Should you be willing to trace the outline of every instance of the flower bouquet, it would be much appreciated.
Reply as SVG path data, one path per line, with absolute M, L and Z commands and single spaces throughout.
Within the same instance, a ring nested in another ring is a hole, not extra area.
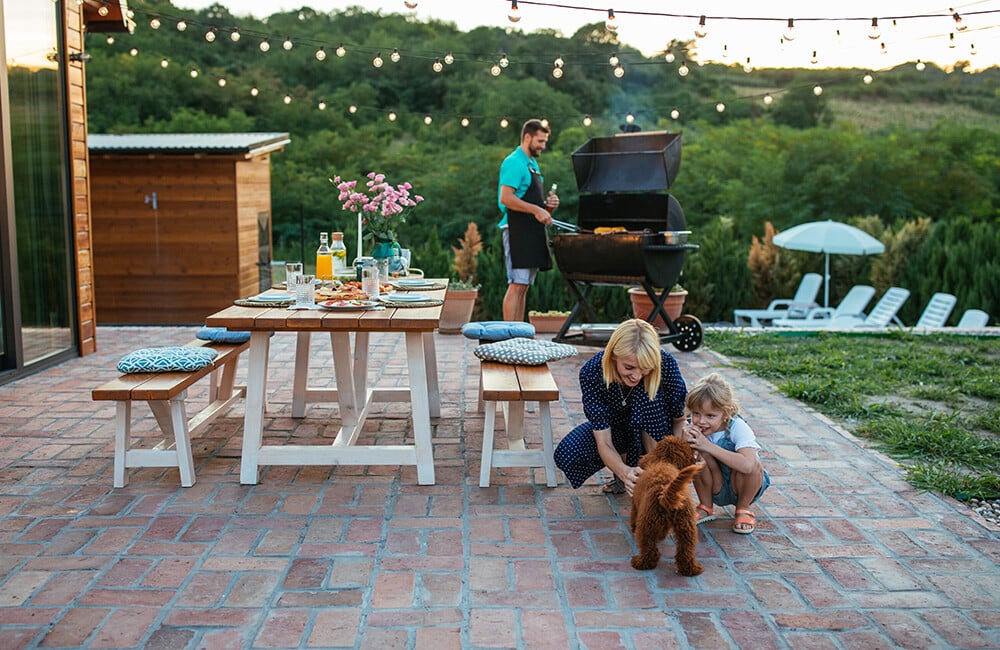
M 366 191 L 357 191 L 358 180 L 346 181 L 337 176 L 330 180 L 339 191 L 339 199 L 344 210 L 358 214 L 358 255 L 361 255 L 362 239 L 377 244 L 396 243 L 398 227 L 405 222 L 408 211 L 424 200 L 421 195 L 411 194 L 412 186 L 408 181 L 395 186 L 387 182 L 384 174 L 373 172 L 367 173 Z

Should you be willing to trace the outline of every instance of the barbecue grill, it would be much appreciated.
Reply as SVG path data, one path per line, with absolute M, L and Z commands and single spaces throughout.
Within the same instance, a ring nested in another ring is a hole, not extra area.
M 646 320 L 652 323 L 659 314 L 667 326 L 660 331 L 661 339 L 684 351 L 696 350 L 702 342 L 702 323 L 688 314 L 672 320 L 663 308 L 663 303 L 681 273 L 687 252 L 697 250 L 699 246 L 686 243 L 686 220 L 679 202 L 667 192 L 679 170 L 681 149 L 680 133 L 652 132 L 592 138 L 572 154 L 573 170 L 580 193 L 577 232 L 560 233 L 553 236 L 552 247 L 560 272 L 577 302 L 554 339 L 566 343 L 604 345 L 613 326 L 594 325 L 597 317 L 589 302 L 592 287 L 604 285 L 641 286 L 652 301 L 653 307 Z M 584 315 L 590 322 L 570 332 L 570 327 Z

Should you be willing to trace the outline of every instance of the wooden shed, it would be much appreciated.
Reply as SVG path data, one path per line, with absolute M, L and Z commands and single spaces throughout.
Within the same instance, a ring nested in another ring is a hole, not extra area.
M 96 317 L 99 324 L 201 324 L 205 317 L 241 297 L 253 295 L 270 276 L 271 237 L 270 153 L 281 150 L 290 140 L 288 133 L 201 134 L 89 135 L 90 171 Z

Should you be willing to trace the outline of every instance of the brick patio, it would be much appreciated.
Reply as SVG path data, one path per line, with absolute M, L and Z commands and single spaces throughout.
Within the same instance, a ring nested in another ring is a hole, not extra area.
M 816 413 L 776 393 L 770 384 L 732 368 L 711 350 L 675 354 L 688 381 L 714 369 L 734 383 L 745 413 L 760 436 L 773 485 L 758 505 L 758 532 L 735 536 L 728 516 L 703 525 L 698 555 L 706 571 L 693 579 L 674 574 L 672 541 L 663 542 L 664 559 L 655 571 L 637 573 L 628 564 L 635 547 L 627 529 L 628 498 L 602 495 L 595 481 L 574 492 L 561 476 L 559 488 L 545 488 L 542 470 L 495 469 L 490 489 L 477 487 L 483 416 L 476 413 L 477 369 L 472 343 L 460 336 L 437 335 L 443 416 L 434 423 L 436 486 L 418 486 L 413 467 L 265 467 L 256 487 L 238 483 L 242 405 L 237 404 L 194 442 L 197 485 L 180 489 L 177 469 L 131 469 L 127 488 L 112 490 L 113 403 L 90 401 L 90 388 L 115 376 L 114 364 L 126 351 L 150 345 L 183 344 L 193 338 L 193 328 L 101 327 L 98 352 L 0 388 L 0 647 L 173 648 L 727 648 L 1000 648 L 1000 533 L 957 502 L 910 488 L 895 464 Z M 294 445 L 333 439 L 338 425 L 335 405 L 311 405 L 304 421 L 290 418 L 294 335 L 277 334 L 272 341 L 267 434 Z M 582 418 L 575 374 L 594 348 L 580 348 L 581 356 L 552 364 L 563 398 L 552 406 L 557 440 Z M 384 404 L 361 436 L 375 442 L 396 442 L 409 430 L 405 407 Z M 399 338 L 372 336 L 372 353 L 384 381 L 406 378 Z M 154 421 L 144 404 L 133 409 L 139 434 L 154 435 Z M 315 358 L 329 359 L 329 340 L 315 336 Z M 312 383 L 332 382 L 332 373 L 320 370 Z M 207 393 L 201 385 L 189 393 L 196 405 Z

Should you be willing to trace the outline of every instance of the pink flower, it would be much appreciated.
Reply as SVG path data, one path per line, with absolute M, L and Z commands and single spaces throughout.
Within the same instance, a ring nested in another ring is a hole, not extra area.
M 364 215 L 362 221 L 364 238 L 370 240 L 395 241 L 399 224 L 405 223 L 407 211 L 424 201 L 424 197 L 409 193 L 413 188 L 411 183 L 405 182 L 395 186 L 388 183 L 384 174 L 372 171 L 365 175 L 365 192 L 356 192 L 357 180 L 343 181 L 339 175 L 330 180 L 338 190 L 338 198 L 342 203 L 342 209 Z

